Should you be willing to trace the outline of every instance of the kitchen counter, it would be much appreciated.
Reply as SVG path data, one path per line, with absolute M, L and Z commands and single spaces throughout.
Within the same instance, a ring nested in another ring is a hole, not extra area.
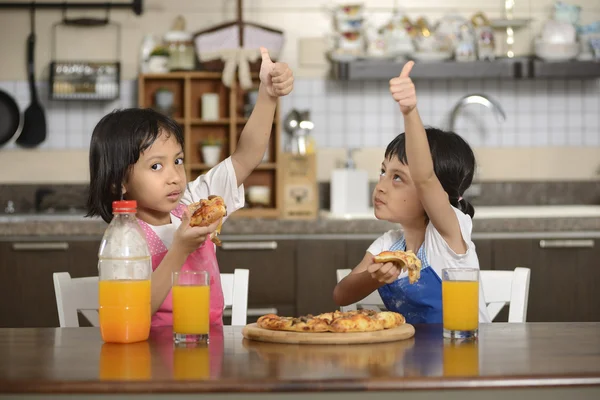
M 473 226 L 473 237 L 507 233 L 528 233 L 537 232 L 541 233 L 554 232 L 568 234 L 578 232 L 589 232 L 593 235 L 600 235 L 600 206 L 572 205 L 574 206 L 477 207 Z M 271 236 L 275 235 L 295 237 L 317 235 L 359 235 L 371 237 L 378 235 L 390 229 L 396 229 L 398 225 L 375 219 L 372 213 L 336 216 L 323 211 L 315 221 L 240 218 L 232 217 L 223 226 L 222 235 L 227 236 L 241 236 L 256 235 Z M 0 237 L 71 236 L 102 236 L 107 225 L 99 218 L 85 218 L 80 214 L 64 214 L 40 214 L 0 215 Z
M 600 397 L 600 323 L 537 323 L 515 324 L 482 324 L 478 341 L 458 343 L 442 339 L 441 325 L 415 325 L 415 338 L 389 343 L 365 345 L 287 345 L 256 342 L 243 339 L 240 327 L 229 326 L 211 331 L 211 344 L 207 347 L 173 347 L 171 327 L 153 329 L 149 341 L 127 345 L 103 344 L 98 328 L 44 328 L 0 329 L 0 397 L 28 394 L 53 395 L 76 394 L 78 399 L 95 398 L 118 394 L 143 394 L 149 398 L 172 398 L 177 395 L 186 398 L 215 398 L 216 394 L 228 395 L 228 399 L 257 398 L 295 399 L 309 395 L 314 399 L 403 399 L 409 397 L 415 399 L 489 399 L 536 397 L 548 399 L 574 398 L 591 399 Z

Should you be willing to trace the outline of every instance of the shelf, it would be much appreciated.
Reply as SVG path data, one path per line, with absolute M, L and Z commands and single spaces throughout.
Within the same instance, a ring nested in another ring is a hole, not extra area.
M 236 120 L 236 123 L 240 125 L 244 125 L 248 122 L 249 118 L 242 118 L 238 117 Z M 276 125 L 277 123 L 277 119 L 274 119 L 273 125 Z
M 191 124 L 194 125 L 212 125 L 210 126 L 219 125 L 229 125 L 230 123 L 230 119 L 226 118 L 221 118 L 223 119 L 213 120 L 193 119 L 191 120 Z
M 181 125 L 183 125 L 185 122 L 186 121 L 182 118 L 172 118 L 176 121 L 175 122 Z
M 525 78 L 534 79 L 556 78 L 567 79 L 592 79 L 600 77 L 600 62 L 590 61 L 546 62 L 536 59 L 526 57 L 513 59 L 503 58 L 492 61 L 459 62 L 455 61 L 427 62 L 417 62 L 417 66 L 411 71 L 411 78 L 416 79 L 519 79 Z M 332 74 L 335 80 L 387 80 L 399 74 L 405 61 L 383 60 L 357 60 L 346 62 L 332 62 Z
M 578 61 L 556 62 L 546 62 L 539 60 L 532 60 L 530 67 L 530 71 L 529 76 L 537 78 L 582 79 L 590 79 L 600 77 L 600 62 L 596 61 Z
M 522 76 L 523 70 L 523 59 L 500 59 L 495 61 L 484 61 L 462 62 L 451 61 L 429 62 L 417 62 L 417 66 L 411 71 L 411 78 L 416 79 L 462 79 L 485 78 L 505 78 L 509 79 Z M 332 63 L 334 77 L 339 80 L 367 80 L 384 79 L 388 80 L 398 75 L 406 61 L 382 60 L 356 60 L 348 62 L 336 62 Z
M 140 76 L 147 80 L 148 79 L 183 79 L 187 78 L 196 79 L 218 79 L 222 76 L 220 72 L 197 71 L 193 71 L 187 72 L 182 71 L 180 72 L 156 73 L 151 73 L 141 74 Z

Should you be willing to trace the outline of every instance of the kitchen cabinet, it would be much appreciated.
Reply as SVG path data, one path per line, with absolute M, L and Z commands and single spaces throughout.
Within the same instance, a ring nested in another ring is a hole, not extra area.
M 493 268 L 493 261 L 492 248 L 493 244 L 492 240 L 486 239 L 476 239 L 478 240 L 473 240 L 479 261 L 479 265 L 481 270 L 489 270 Z
M 254 322 L 260 315 L 272 311 L 285 315 L 315 314 L 336 309 L 332 296 L 336 281 L 336 270 L 355 267 L 363 258 L 366 250 L 375 238 L 365 239 L 284 239 L 275 238 L 255 240 L 229 239 L 216 249 L 221 272 L 229 273 L 238 268 L 250 269 L 248 322 Z M 481 269 L 512 270 L 518 266 L 531 268 L 531 276 L 528 310 L 528 322 L 600 321 L 600 297 L 597 293 L 600 283 L 600 248 L 597 238 L 558 239 L 549 238 L 474 239 Z M 54 272 L 68 271 L 73 277 L 97 276 L 97 252 L 101 238 L 86 238 L 62 241 L 54 238 L 43 238 L 35 241 L 0 241 L 0 327 L 31 327 L 58 326 L 58 321 L 52 276 Z M 495 322 L 507 321 L 506 308 L 496 317 Z M 87 321 L 80 317 L 80 325 L 86 325 Z
M 298 242 L 296 262 L 297 266 L 297 295 L 296 302 L 298 315 L 315 314 L 334 311 L 337 307 L 333 300 L 333 290 L 336 284 L 336 269 L 350 268 L 347 262 L 347 255 L 346 240 L 317 240 L 302 240 Z
M 249 269 L 248 316 L 248 322 L 254 321 L 258 316 L 263 314 L 265 309 L 272 308 L 283 314 L 292 315 L 296 314 L 296 252 L 297 240 L 254 240 L 240 241 L 229 240 L 223 242 L 221 247 L 217 247 L 217 258 L 221 273 L 232 273 L 236 268 Z
M 494 270 L 512 270 L 519 265 L 531 269 L 527 322 L 569 322 L 600 321 L 600 297 L 597 292 L 600 285 L 600 247 L 597 239 L 588 238 L 578 239 L 498 239 L 493 242 Z M 506 319 L 501 315 L 499 321 Z
M 0 242 L 0 272 L 3 278 L 0 282 L 0 327 L 53 327 L 58 326 L 58 319 L 53 280 L 53 272 L 69 272 L 72 277 L 92 276 L 97 275 L 97 255 L 100 239 L 87 241 L 63 241 L 50 239 L 32 241 L 12 241 Z

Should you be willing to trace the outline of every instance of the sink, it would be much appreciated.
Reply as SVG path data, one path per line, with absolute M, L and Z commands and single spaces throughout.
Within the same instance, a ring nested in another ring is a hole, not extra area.
M 600 206 L 596 205 L 565 205 L 537 206 L 475 206 L 475 219 L 539 218 L 591 218 L 600 217 Z M 349 220 L 362 219 L 372 220 L 375 219 L 372 207 L 368 212 L 364 213 L 334 215 L 325 210 L 321 212 L 321 217 L 327 219 L 345 219 Z

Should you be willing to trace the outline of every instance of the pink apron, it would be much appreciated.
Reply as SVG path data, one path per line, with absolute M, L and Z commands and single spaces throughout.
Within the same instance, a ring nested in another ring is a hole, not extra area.
M 189 270 L 200 271 L 206 271 L 209 273 L 210 285 L 210 323 L 222 325 L 222 317 L 224 306 L 224 301 L 220 277 L 220 273 L 216 257 L 214 245 L 208 238 L 201 246 L 189 255 L 181 269 L 183 271 Z M 143 221 L 138 220 L 145 234 L 146 238 L 152 257 L 152 265 L 153 271 L 160 265 L 168 250 L 164 244 L 148 224 Z M 151 323 L 152 327 L 163 326 L 172 326 L 173 322 L 172 313 L 172 292 L 170 291 L 162 304 L 157 311 L 152 317 Z M 180 219 L 186 206 L 181 203 L 176 209 L 172 211 L 172 215 Z

